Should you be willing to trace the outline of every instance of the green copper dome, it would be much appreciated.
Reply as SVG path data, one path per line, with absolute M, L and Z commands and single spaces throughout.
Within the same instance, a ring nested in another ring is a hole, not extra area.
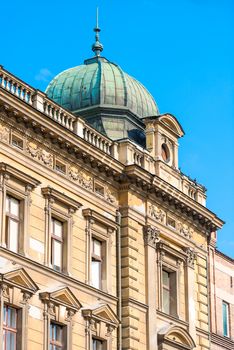
M 93 106 L 110 106 L 114 108 L 122 108 L 127 109 L 133 113 L 136 117 L 141 118 L 159 114 L 157 106 L 152 96 L 141 83 L 127 74 L 117 65 L 102 57 L 95 57 L 85 61 L 83 65 L 72 68 L 64 71 L 55 77 L 48 86 L 46 90 L 48 97 L 52 99 L 63 107 L 75 113 L 85 108 Z

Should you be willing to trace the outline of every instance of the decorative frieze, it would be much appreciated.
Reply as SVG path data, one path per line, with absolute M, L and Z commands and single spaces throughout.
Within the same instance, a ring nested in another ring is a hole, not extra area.
M 156 249 L 156 244 L 159 242 L 160 238 L 160 232 L 156 227 L 149 225 L 145 225 L 143 229 L 144 239 L 145 246 L 146 245 L 148 245 Z
M 161 209 L 156 206 L 152 205 L 149 206 L 149 212 L 148 210 L 149 216 L 158 221 L 163 222 L 164 222 L 165 214 Z
M 177 224 L 177 229 L 179 232 L 181 234 L 187 238 L 192 238 L 194 231 L 193 229 L 186 224 L 179 222 Z
M 9 142 L 10 130 L 8 127 L 2 124 L 2 126 L 0 123 L 0 140 L 7 143 Z
M 56 167 L 57 156 L 53 152 L 47 145 L 40 145 L 40 137 L 37 136 L 33 141 L 28 135 L 24 134 L 21 139 L 25 141 L 25 147 L 23 150 L 28 156 L 41 163 L 47 167 L 51 169 L 55 169 Z M 95 193 L 94 188 L 94 177 L 89 175 L 87 172 L 72 164 L 64 161 L 66 171 L 63 173 L 70 179 L 76 183 L 80 186 L 87 190 Z M 108 185 L 103 185 L 104 189 L 105 189 L 103 199 L 111 204 L 116 205 L 117 201 L 117 194 L 110 189 Z M 11 130 L 4 123 L 0 123 L 0 141 L 2 141 L 10 144 L 10 134 Z

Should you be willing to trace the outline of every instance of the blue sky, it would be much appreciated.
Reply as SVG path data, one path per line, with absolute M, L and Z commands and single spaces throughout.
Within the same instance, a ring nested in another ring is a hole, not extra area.
M 156 99 L 161 113 L 170 112 L 178 118 L 186 133 L 185 137 L 180 141 L 180 166 L 183 172 L 198 180 L 208 188 L 207 206 L 226 222 L 225 226 L 218 234 L 218 248 L 234 258 L 234 180 L 234 105 L 233 101 L 234 89 L 234 0 L 129 0 L 49 1 L 42 0 L 35 2 L 25 1 L 5 1 L 1 3 L 1 41 L 0 62 L 5 68 L 35 87 L 44 90 L 52 77 L 63 70 L 80 64 L 92 55 L 91 46 L 94 40 L 93 28 L 95 23 L 96 5 L 100 8 L 101 40 L 104 46 L 103 56 L 117 63 L 127 72 L 142 82 Z

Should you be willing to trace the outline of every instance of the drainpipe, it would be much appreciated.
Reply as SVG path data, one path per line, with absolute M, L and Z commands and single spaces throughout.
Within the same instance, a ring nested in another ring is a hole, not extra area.
M 118 350 L 122 350 L 122 323 L 121 325 L 122 317 L 122 297 L 121 276 L 121 214 L 117 209 L 116 214 L 117 229 L 116 234 L 116 255 L 117 283 L 117 295 L 118 299 L 117 310 L 117 314 L 120 321 L 119 327 L 117 329 L 117 348 Z

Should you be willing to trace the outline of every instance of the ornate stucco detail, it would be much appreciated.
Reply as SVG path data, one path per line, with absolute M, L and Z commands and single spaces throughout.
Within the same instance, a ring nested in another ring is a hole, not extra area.
M 157 207 L 153 205 L 150 205 L 149 208 L 149 216 L 153 218 L 158 221 L 163 222 L 165 217 L 165 213 L 160 209 Z
M 156 227 L 149 225 L 145 225 L 143 229 L 144 239 L 145 246 L 146 245 L 148 245 L 156 249 L 156 244 L 159 242 L 160 238 L 160 232 Z
M 28 141 L 26 145 L 26 151 L 31 157 L 40 161 L 45 165 L 49 167 L 52 167 L 53 165 L 53 155 L 49 152 L 44 149 L 40 148 L 39 145 L 31 141 Z
M 40 154 L 39 159 L 46 165 L 50 167 L 54 166 L 53 165 L 53 155 L 45 150 L 42 150 Z
M 191 228 L 186 224 L 184 224 L 180 222 L 178 222 L 177 227 L 177 228 L 180 233 L 181 234 L 186 237 L 188 238 L 192 238 L 193 234 L 193 232 L 194 232 L 192 228 Z
M 69 170 L 69 174 L 70 178 L 74 181 L 76 181 L 84 188 L 89 190 L 93 190 L 93 179 L 92 177 L 87 175 L 87 174 L 76 167 L 72 166 L 70 166 Z
M 194 264 L 196 257 L 196 253 L 194 249 L 190 247 L 185 247 L 187 248 L 184 248 L 185 253 L 187 254 L 186 261 L 187 266 L 194 268 Z
M 108 187 L 106 190 L 106 199 L 109 203 L 114 204 L 116 203 L 116 198 L 113 192 L 111 192 L 111 191 Z
M 6 126 L 2 124 L 0 124 L 0 140 L 4 142 L 8 142 L 7 143 L 9 142 L 10 129 Z

